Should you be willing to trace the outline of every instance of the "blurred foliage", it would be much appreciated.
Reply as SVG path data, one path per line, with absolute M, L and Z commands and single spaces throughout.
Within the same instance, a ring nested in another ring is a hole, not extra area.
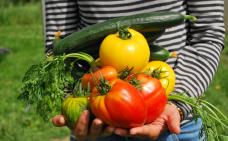
M 10 49 L 11 51 L 0 63 L 0 96 L 1 100 L 0 115 L 0 141 L 58 141 L 69 140 L 70 130 L 66 128 L 57 128 L 52 125 L 51 122 L 48 123 L 37 117 L 36 113 L 32 110 L 27 110 L 30 109 L 16 99 L 20 91 L 21 81 L 24 74 L 28 67 L 41 61 L 45 57 L 44 50 L 43 28 L 42 25 L 42 12 L 41 5 L 41 1 L 37 3 L 30 3 L 23 5 L 11 5 L 7 7 L 0 7 L 0 48 Z M 2 0 L 0 0 L 1 4 Z
M 25 5 L 27 6 L 19 5 L 21 6 L 13 6 L 13 5 L 8 7 L 4 7 L 0 8 L 0 26 L 11 26 L 9 25 L 15 26 L 24 25 L 22 26 L 29 25 L 42 25 L 42 17 L 41 15 L 42 11 L 41 4 L 40 2 L 35 4 L 31 3 Z M 1 2 L 3 0 L 0 0 L 0 4 Z
M 223 54 L 227 56 L 228 56 L 228 32 L 227 32 L 225 40 L 225 47 L 223 51 Z
M 0 7 L 6 7 L 14 5 L 23 5 L 29 3 L 35 3 L 40 1 L 42 0 L 0 0 Z

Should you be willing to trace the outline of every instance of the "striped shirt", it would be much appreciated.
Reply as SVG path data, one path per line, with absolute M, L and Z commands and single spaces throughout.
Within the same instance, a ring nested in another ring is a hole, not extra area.
M 64 37 L 87 26 L 107 20 L 115 17 L 131 15 L 139 13 L 158 11 L 175 11 L 184 14 L 188 14 L 196 16 L 198 20 L 193 24 L 186 22 L 177 26 L 167 29 L 163 35 L 156 40 L 156 44 L 157 44 L 171 51 L 176 51 L 179 57 L 166 60 L 174 69 L 176 76 L 175 92 L 183 92 L 192 97 L 198 97 L 203 94 L 209 85 L 217 69 L 220 57 L 220 53 L 224 45 L 224 32 L 225 32 L 223 19 L 224 5 L 224 0 L 111 0 L 46 0 L 43 2 L 45 33 L 46 51 L 50 51 L 52 48 L 52 42 L 54 38 L 54 33 L 60 30 Z M 177 102 L 177 106 L 181 108 L 184 113 L 184 118 L 187 119 L 191 114 L 191 107 L 183 103 Z

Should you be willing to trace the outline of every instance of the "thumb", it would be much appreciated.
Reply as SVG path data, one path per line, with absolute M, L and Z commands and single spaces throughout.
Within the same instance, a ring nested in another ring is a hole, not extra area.
M 167 125 L 170 132 L 175 134 L 179 134 L 181 130 L 180 127 L 180 116 L 178 110 L 176 110 L 175 113 L 171 113 L 168 117 Z
M 64 116 L 62 115 L 57 115 L 52 118 L 52 123 L 56 126 L 58 127 L 65 126 L 65 121 L 66 123 Z

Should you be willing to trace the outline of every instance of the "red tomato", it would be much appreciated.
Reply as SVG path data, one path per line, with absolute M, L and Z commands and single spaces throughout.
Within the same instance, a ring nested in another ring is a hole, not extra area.
M 95 87 L 92 91 L 90 98 L 90 105 L 91 109 L 95 116 L 99 118 L 108 124 L 115 127 L 126 128 L 130 128 L 144 125 L 145 124 L 147 112 L 145 104 L 143 99 L 139 92 L 134 86 L 127 82 L 119 79 L 114 79 L 110 81 L 110 88 L 108 92 L 106 93 L 101 93 L 101 91 Z
M 141 73 L 139 74 L 133 74 L 128 77 L 128 81 L 132 82 L 133 78 L 134 79 L 138 80 L 135 82 L 138 83 L 141 94 L 144 99 L 147 109 L 147 116 L 146 123 L 150 123 L 154 121 L 163 111 L 167 102 L 167 98 L 165 93 L 165 89 L 162 87 L 161 82 L 157 79 L 145 74 Z
M 117 78 L 118 74 L 117 70 L 114 67 L 110 66 L 105 66 L 99 69 L 94 72 L 84 74 L 82 78 L 82 85 L 83 87 L 87 87 L 89 85 L 91 89 L 96 85 L 100 83 L 99 82 L 102 78 L 108 80 L 110 80 L 114 78 Z

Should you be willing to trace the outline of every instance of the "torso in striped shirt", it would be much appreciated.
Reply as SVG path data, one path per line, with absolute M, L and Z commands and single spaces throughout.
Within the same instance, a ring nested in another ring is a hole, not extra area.
M 117 17 L 122 16 L 132 15 L 137 13 L 141 13 L 159 11 L 174 11 L 179 12 L 186 15 L 186 6 L 184 0 L 117 0 L 113 1 L 109 0 L 78 0 L 76 4 L 68 2 L 69 3 L 64 2 L 60 3 L 62 7 L 64 5 L 68 8 L 66 12 L 70 13 L 66 18 L 64 11 L 61 11 L 63 15 L 60 14 L 58 15 L 60 24 L 59 29 L 63 28 L 67 28 L 63 34 L 68 34 L 72 32 L 72 30 L 79 30 L 84 27 L 93 24 Z M 171 51 L 177 51 L 186 45 L 186 31 L 187 31 L 185 23 L 180 25 L 166 30 L 166 32 L 155 42 L 165 48 Z M 71 24 L 72 18 L 74 18 L 77 20 L 77 24 Z M 53 10 L 53 7 L 47 7 L 47 12 Z M 61 22 L 64 22 L 63 19 L 69 24 L 61 25 Z M 75 10 L 75 6 L 77 10 L 77 13 L 70 12 Z M 175 62 L 173 57 L 170 61 Z
M 48 50 L 50 49 L 54 38 L 54 33 L 59 30 L 61 30 L 64 36 L 81 29 L 86 26 L 104 21 L 112 18 L 140 13 L 160 11 L 173 11 L 185 14 L 190 14 L 196 16 L 198 19 L 196 23 L 192 24 L 185 22 L 177 26 L 167 29 L 163 35 L 157 39 L 155 43 L 171 51 L 177 51 L 178 55 L 178 58 L 171 58 L 166 61 L 174 68 L 176 75 L 176 81 L 175 92 L 186 92 L 187 95 L 197 97 L 205 91 L 210 83 L 216 71 L 219 60 L 220 52 L 223 46 L 224 34 L 223 9 L 224 0 L 111 0 L 46 0 L 44 5 L 45 15 L 44 14 L 45 28 L 46 46 Z M 179 105 L 187 116 L 192 109 L 186 105 L 179 103 Z

